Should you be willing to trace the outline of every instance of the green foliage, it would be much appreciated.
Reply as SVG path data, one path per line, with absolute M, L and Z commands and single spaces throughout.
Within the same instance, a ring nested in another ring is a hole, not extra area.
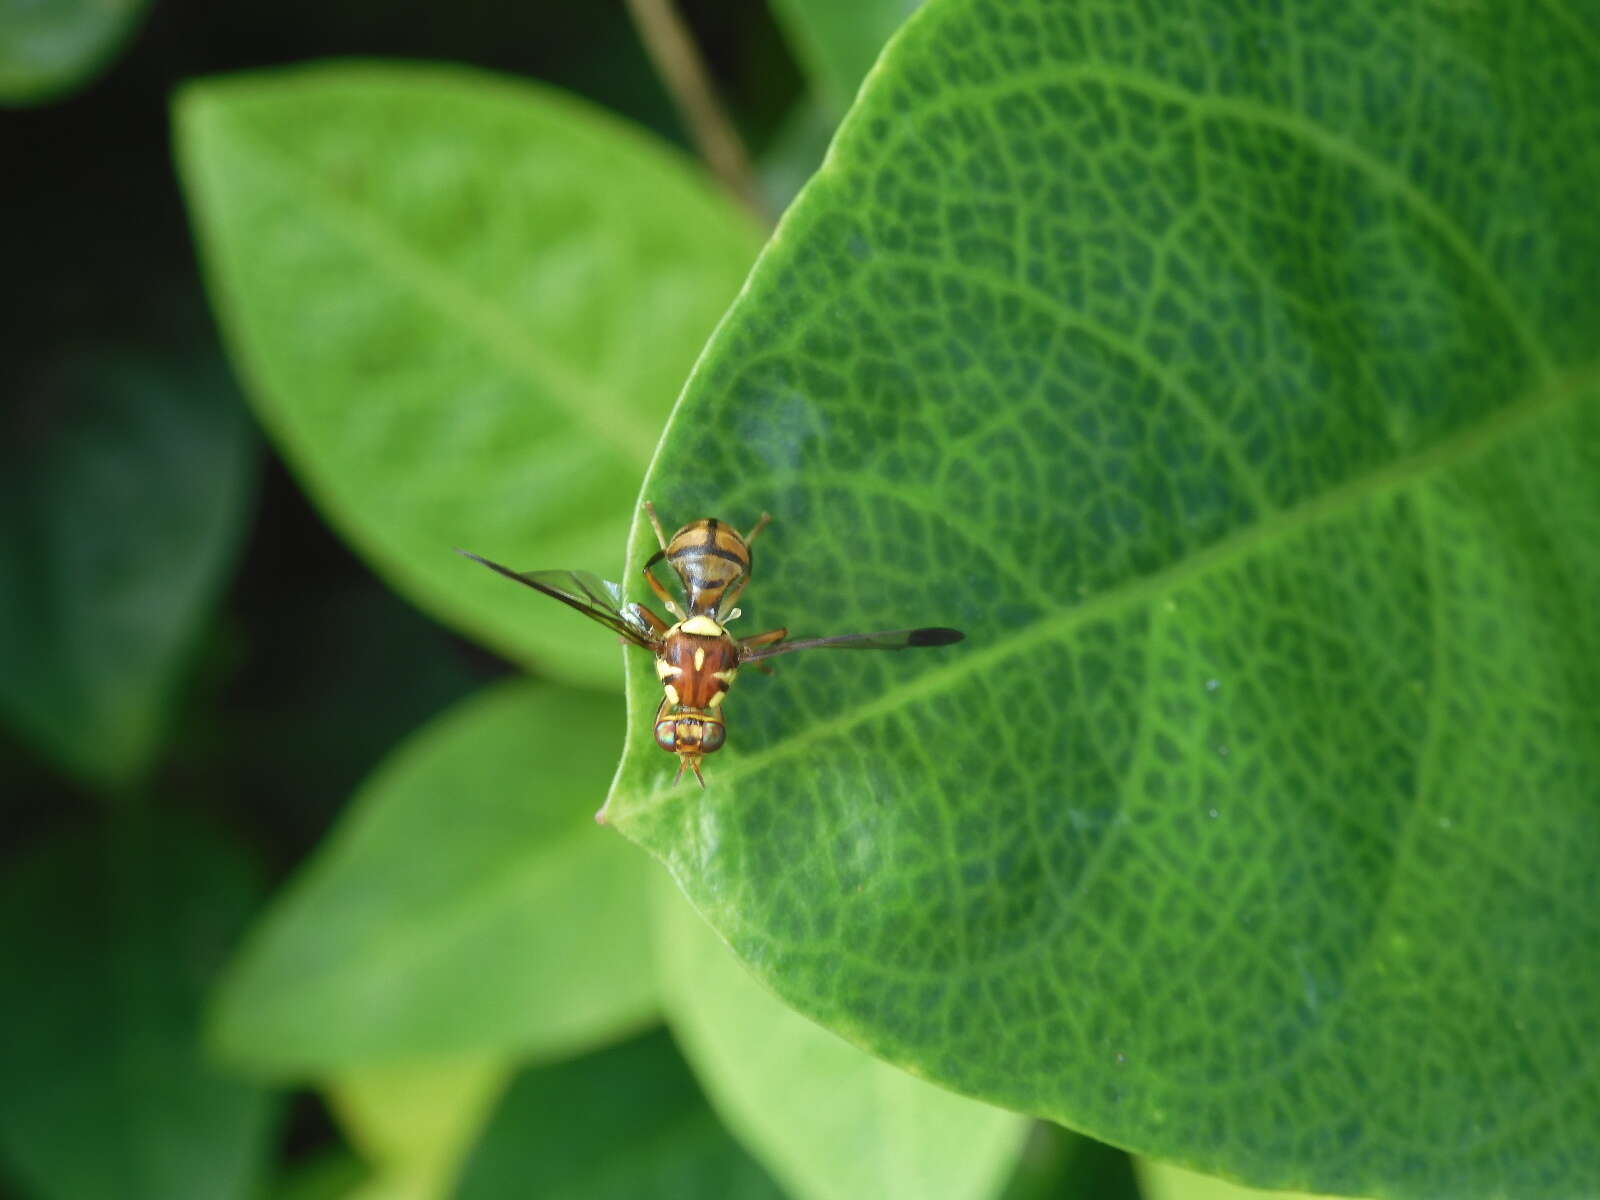
M 148 0 L 0 0 L 0 105 L 33 104 L 55 99 L 88 83 L 127 38 L 148 8 Z
M 453 710 L 407 744 L 366 785 L 338 830 L 268 914 L 220 989 L 212 1034 L 229 1062 L 269 1076 L 307 1077 L 381 1064 L 494 1051 L 544 1058 L 573 1053 L 646 1024 L 655 1014 L 656 987 L 650 963 L 646 860 L 593 822 L 594 797 L 603 794 L 621 731 L 622 705 L 616 698 L 523 680 L 499 686 Z
M 1029 1124 L 1023 1117 L 955 1096 L 865 1054 L 783 1005 L 752 978 L 664 876 L 655 891 L 657 944 L 665 1006 L 672 1029 L 722 1117 L 798 1199 L 845 1200 L 871 1196 L 889 1200 L 957 1200 L 995 1195 L 1010 1173 Z
M 198 1032 L 201 995 L 261 891 L 255 869 L 238 847 L 180 821 L 133 818 L 100 835 L 65 834 L 39 846 L 0 877 L 0 942 L 7 956 L 0 991 L 0 1157 L 34 1200 L 247 1200 L 264 1179 L 275 1103 L 264 1090 L 223 1076 L 202 1058 Z
M 1141 1200 L 1143 1194 L 1134 1173 L 1133 1159 L 1103 1143 L 1071 1133 L 1056 1124 L 1036 1121 L 1020 1154 L 1014 1172 L 1001 1195 L 1002 1200 Z
M 673 787 L 642 720 L 659 691 L 647 663 L 629 675 L 634 730 L 607 809 L 611 821 L 666 861 L 697 906 L 778 993 L 834 1031 L 934 1080 L 1149 1153 L 1269 1185 L 1388 1195 L 1570 1196 L 1600 1191 L 1600 1075 L 1585 1048 L 1600 960 L 1592 926 L 1600 845 L 1600 635 L 1589 611 L 1600 588 L 1600 230 L 1589 213 L 1600 182 L 1600 37 L 1592 18 L 1531 4 L 1177 6 L 942 0 L 902 32 L 696 369 L 643 489 L 672 517 L 773 514 L 745 627 L 786 624 L 798 635 L 942 622 L 968 630 L 965 646 L 889 657 L 815 654 L 738 684 L 728 704 L 729 748 L 706 765 L 710 788 Z M 630 562 L 654 547 L 636 526 Z
M 461 1157 L 474 1143 L 490 1110 L 500 1097 L 509 1072 L 502 1056 L 490 1055 L 371 1067 L 343 1073 L 327 1090 L 342 1125 L 367 1161 L 374 1165 L 376 1174 L 350 1197 L 420 1198 L 449 1194 Z
M 102 789 L 126 787 L 148 772 L 168 727 L 181 670 L 207 618 L 233 559 L 254 482 L 254 441 L 244 411 L 217 363 L 165 361 L 142 352 L 95 349 L 60 365 L 26 431 L 0 452 L 0 713 L 61 766 Z
M 256 480 L 247 427 L 190 331 L 167 329 L 195 283 L 152 111 L 182 71 L 355 52 L 436 53 L 582 84 L 654 130 L 678 127 L 619 5 L 507 25 L 446 6 L 419 31 L 340 1 L 291 14 L 248 0 L 197 20 L 173 9 L 121 68 L 78 102 L 12 114 L 17 218 L 0 233 L 19 318 L 0 329 L 16 398 L 0 412 L 0 711 L 25 746 L 0 740 L 0 936 L 16 960 L 0 978 L 0 1174 L 30 1200 L 58 1197 L 963 1196 L 1032 1200 L 1139 1195 L 1128 1156 L 1063 1125 L 1153 1154 L 1139 1175 L 1151 1199 L 1244 1194 L 1176 1163 L 1255 1183 L 1399 1198 L 1600 1194 L 1600 1077 L 1591 1061 L 1600 852 L 1600 352 L 1600 16 L 1591 5 L 1225 0 L 1139 7 L 1106 0 L 933 0 L 878 54 L 911 0 L 720 5 L 710 57 L 776 210 L 788 207 L 862 83 L 840 133 L 735 301 L 758 238 L 699 169 L 622 122 L 552 90 L 449 67 L 343 64 L 188 85 L 176 104 L 179 167 L 215 303 L 258 414 L 321 512 L 419 608 L 543 677 L 499 683 L 386 750 L 500 667 L 376 588 L 272 467 L 243 573 L 217 609 Z M 940 650 L 798 656 L 738 682 L 706 790 L 679 785 L 647 731 L 660 691 L 647 656 L 629 651 L 623 712 L 614 636 L 448 552 L 461 545 L 524 568 L 583 568 L 636 585 L 652 537 L 636 517 L 640 475 L 668 520 L 772 514 L 738 632 L 786 624 L 799 636 L 942 622 L 970 636 Z M 272 1096 L 200 1059 L 201 998 L 259 889 L 235 835 L 287 871 L 361 776 L 354 807 L 279 898 L 211 997 L 210 1046 L 227 1069 L 316 1086 L 340 1133 L 301 1118 L 271 1171 Z M 15 98 L 18 22 L 82 22 L 70 1 L 0 9 L 0 104 Z M 65 89 L 105 58 L 83 24 L 57 42 Z M 591 821 L 609 780 L 606 817 L 667 864 L 710 928 L 640 853 Z M 227 840 L 173 816 L 205 806 L 226 818 Z M 774 17 L 790 37 L 810 94 L 780 57 Z
M 616 650 L 578 615 L 555 608 L 530 616 L 526 600 L 504 581 L 448 552 L 459 545 L 523 568 L 551 563 L 615 576 L 638 482 L 671 401 L 705 337 L 741 282 L 757 247 L 754 232 L 709 183 L 641 135 L 563 94 L 441 67 L 335 66 L 191 85 L 177 104 L 179 154 L 217 305 L 261 417 L 326 513 L 401 592 L 506 654 L 570 682 L 615 686 Z
M 309 1162 L 295 1164 L 266 1192 L 266 1200 L 350 1200 L 368 1176 L 366 1170 L 355 1156 L 341 1151 L 326 1152 Z
M 810 79 L 814 93 L 825 108 L 837 117 L 847 110 L 887 40 L 910 14 L 918 8 L 923 0 L 774 0 L 774 14 L 783 22 Z
M 1171 1165 L 1150 1160 L 1141 1160 L 1139 1176 L 1145 1200 L 1316 1200 L 1316 1198 L 1297 1193 L 1252 1189 L 1211 1177 L 1196 1174 Z
M 702 1196 L 734 1200 L 776 1200 L 783 1195 L 716 1122 L 667 1034 L 659 1031 L 586 1058 L 526 1072 L 512 1084 L 466 1166 L 458 1193 L 460 1200 L 520 1200 L 528 1195 L 559 1200 L 696 1200 Z

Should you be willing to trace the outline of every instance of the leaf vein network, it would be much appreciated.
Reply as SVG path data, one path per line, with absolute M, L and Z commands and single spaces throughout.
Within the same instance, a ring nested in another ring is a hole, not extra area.
M 967 109 L 977 96 L 998 99 L 1027 95 L 1044 85 L 1095 82 L 1136 92 L 1207 115 L 1274 130 L 1297 138 L 1332 161 L 1341 162 L 1371 179 L 1380 189 L 1399 198 L 1450 251 L 1477 282 L 1543 382 L 1549 382 L 1557 370 L 1550 353 L 1521 315 L 1492 269 L 1466 234 L 1427 194 L 1399 170 L 1372 155 L 1339 132 L 1303 114 L 1278 110 L 1258 101 L 1215 93 L 1200 93 L 1128 68 L 1093 61 L 1015 71 L 1000 84 L 966 83 L 948 98 L 922 104 L 902 120 L 901 130 L 878 150 L 877 158 L 894 162 L 901 145 L 920 135 L 918 120 Z

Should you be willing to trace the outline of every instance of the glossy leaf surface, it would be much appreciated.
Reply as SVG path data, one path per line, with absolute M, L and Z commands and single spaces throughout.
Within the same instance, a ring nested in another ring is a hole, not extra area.
M 0 0 L 0 105 L 27 105 L 54 99 L 87 83 L 126 39 L 148 7 L 148 0 Z
M 526 1196 L 565 1200 L 780 1200 L 783 1194 L 713 1116 L 667 1033 L 658 1031 L 580 1059 L 524 1072 L 511 1085 L 465 1167 L 457 1195 L 463 1200 L 521 1200 Z
M 0 451 L 0 713 L 49 758 L 102 789 L 129 785 L 146 772 L 160 749 L 186 658 L 226 579 L 243 527 L 256 477 L 255 440 L 246 412 L 218 360 L 183 362 L 130 351 L 94 348 L 19 391 L 14 436 Z
M 798 636 L 929 622 L 965 627 L 966 644 L 892 656 L 804 654 L 738 683 L 726 705 L 729 746 L 705 765 L 709 788 L 672 788 L 649 739 L 634 736 L 610 798 L 610 820 L 666 860 L 697 906 L 777 992 L 847 1038 L 952 1087 L 1143 1152 L 1260 1184 L 1344 1194 L 1569 1196 L 1600 1191 L 1600 1067 L 1591 1050 L 1600 966 L 1600 624 L 1600 319 L 1596 19 L 1567 8 L 1326 3 L 1162 6 L 937 0 L 903 29 L 693 375 L 645 490 L 672 514 L 777 518 L 759 546 L 743 629 L 785 624 Z M 635 715 L 654 706 L 658 683 L 643 667 L 630 678 Z
M 564 94 L 455 69 L 340 65 L 190 86 L 178 104 L 179 153 L 215 301 L 263 422 L 323 510 L 394 585 L 417 602 L 508 655 L 575 682 L 613 687 L 617 679 L 615 639 L 450 552 L 459 545 L 523 570 L 571 568 L 616 579 L 637 486 L 671 402 L 700 345 L 744 278 L 757 244 L 746 219 L 671 152 Z
M 592 821 L 621 731 L 622 705 L 614 697 L 517 680 L 497 686 L 451 710 L 404 745 L 365 786 L 342 823 L 254 932 L 219 993 L 211 1032 L 228 1061 L 273 1076 L 308 1077 L 347 1068 L 495 1050 L 536 1057 L 574 1053 L 644 1025 L 656 1012 L 646 895 L 650 863 Z
M 0 1155 L 28 1198 L 47 1200 L 251 1200 L 265 1180 L 276 1102 L 267 1091 L 226 1075 L 204 1059 L 200 1042 L 201 998 L 261 891 L 256 871 L 236 846 L 180 822 L 123 816 L 114 829 L 58 838 L 7 864 L 0 886 L 0 939 L 7 960 L 0 974 Z
M 790 1009 L 758 983 L 683 898 L 677 887 L 663 877 L 656 888 L 657 954 L 668 1021 L 719 1114 L 797 1200 L 848 1200 L 868 1196 L 891 1200 L 976 1200 L 997 1195 L 1014 1169 L 1030 1120 L 953 1094 L 873 1058 Z

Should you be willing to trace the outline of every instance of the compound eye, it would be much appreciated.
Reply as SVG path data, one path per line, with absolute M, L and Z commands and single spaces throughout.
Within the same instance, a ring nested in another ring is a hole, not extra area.
M 721 748 L 725 740 L 725 729 L 719 724 L 708 724 L 703 729 L 702 750 L 706 753 L 713 752 Z
M 655 728 L 655 738 L 659 747 L 669 752 L 675 752 L 676 748 L 675 732 L 676 728 L 676 722 L 672 720 L 663 720 L 656 723 Z

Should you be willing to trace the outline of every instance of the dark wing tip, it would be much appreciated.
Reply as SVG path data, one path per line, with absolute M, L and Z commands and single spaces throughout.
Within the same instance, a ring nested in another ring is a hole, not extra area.
M 948 645 L 961 641 L 966 636 L 960 630 L 944 627 L 928 627 L 912 631 L 906 645 L 915 647 Z
M 500 574 L 524 582 L 516 572 L 503 565 L 458 547 L 455 552 L 465 557 L 479 563 Z

